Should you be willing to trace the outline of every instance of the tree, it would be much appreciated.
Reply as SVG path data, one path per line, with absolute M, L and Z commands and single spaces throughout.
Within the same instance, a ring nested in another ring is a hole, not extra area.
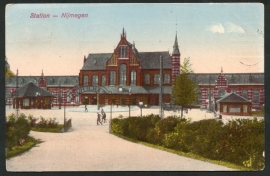
M 176 79 L 175 83 L 173 87 L 172 95 L 172 100 L 175 105 L 177 105 L 181 106 L 181 119 L 183 116 L 183 111 L 184 107 L 189 105 L 197 101 L 198 97 L 199 88 L 197 84 L 189 77 L 190 73 L 193 73 L 190 62 L 189 63 L 189 58 L 185 58 L 184 61 L 183 65 L 181 65 L 180 75 L 176 77 Z

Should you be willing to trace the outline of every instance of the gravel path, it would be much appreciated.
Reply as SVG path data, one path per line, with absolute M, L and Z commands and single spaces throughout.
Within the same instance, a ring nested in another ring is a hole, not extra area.
M 41 139 L 44 142 L 33 148 L 29 151 L 19 156 L 6 160 L 6 166 L 8 171 L 230 171 L 232 169 L 217 165 L 184 157 L 149 147 L 127 141 L 108 133 L 109 129 L 108 123 L 96 126 L 96 113 L 89 108 L 91 112 L 85 113 L 82 106 L 81 111 L 77 108 L 68 108 L 66 114 L 68 118 L 72 117 L 72 128 L 66 133 L 49 133 L 35 132 L 31 131 L 30 135 L 37 139 Z M 51 110 L 20 110 L 27 115 L 31 114 L 37 117 L 42 116 L 46 118 L 51 118 L 56 117 L 60 124 L 63 119 L 63 109 L 55 109 Z M 158 113 L 159 109 L 143 109 L 144 114 L 151 113 Z M 127 116 L 129 112 L 119 112 L 114 108 L 113 118 L 120 114 Z M 137 108 L 133 108 L 130 115 L 139 115 L 141 111 Z M 107 118 L 110 118 L 109 107 L 103 108 L 107 114 Z M 14 113 L 14 110 L 7 109 L 7 115 Z

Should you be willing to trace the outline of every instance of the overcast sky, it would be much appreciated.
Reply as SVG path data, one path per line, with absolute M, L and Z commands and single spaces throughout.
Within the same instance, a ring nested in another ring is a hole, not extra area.
M 83 58 L 90 53 L 112 53 L 120 40 L 120 35 L 124 26 L 128 41 L 135 44 L 139 52 L 152 51 L 167 51 L 172 52 L 176 31 L 181 54 L 181 64 L 184 59 L 189 57 L 195 73 L 219 73 L 222 66 L 224 73 L 237 73 L 264 72 L 264 5 L 257 3 L 232 4 L 25 4 L 7 5 L 6 10 L 6 56 L 13 72 L 18 68 L 20 76 L 40 75 L 43 68 L 44 75 L 78 75 L 83 65 Z M 79 14 L 88 14 L 88 18 L 61 18 L 62 13 Z M 30 18 L 31 13 L 42 14 L 49 14 L 50 18 Z

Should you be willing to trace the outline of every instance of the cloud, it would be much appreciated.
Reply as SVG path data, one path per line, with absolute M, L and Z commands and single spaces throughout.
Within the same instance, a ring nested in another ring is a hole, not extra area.
M 221 23 L 220 23 L 210 26 L 209 30 L 213 32 L 214 33 L 224 33 L 224 28 Z
M 226 32 L 231 33 L 241 33 L 241 34 L 245 33 L 244 29 L 241 27 L 235 24 L 230 22 L 226 22 L 225 24 Z
M 235 24 L 230 22 L 227 22 L 222 25 L 221 23 L 219 23 L 209 26 L 209 30 L 214 33 L 238 33 L 242 34 L 245 33 L 244 29 L 241 27 Z

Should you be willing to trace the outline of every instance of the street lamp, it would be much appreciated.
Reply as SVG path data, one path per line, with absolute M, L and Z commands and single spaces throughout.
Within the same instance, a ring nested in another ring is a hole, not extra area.
M 141 116 L 142 118 L 142 114 L 143 102 L 139 102 L 139 106 L 141 110 Z
M 112 92 L 110 89 L 110 96 L 111 102 L 110 111 L 110 115 L 109 128 L 109 132 L 111 132 L 111 128 L 112 114 L 112 102 L 113 104 L 112 99 Z
M 66 113 L 65 109 L 66 105 L 66 102 L 64 100 L 64 131 L 63 129 L 64 133 L 66 130 L 65 123 L 66 125 L 65 121 L 66 123 Z
M 130 108 L 131 102 L 130 104 L 131 98 L 131 94 L 132 96 L 131 89 L 130 87 L 129 90 L 129 118 L 130 116 Z

